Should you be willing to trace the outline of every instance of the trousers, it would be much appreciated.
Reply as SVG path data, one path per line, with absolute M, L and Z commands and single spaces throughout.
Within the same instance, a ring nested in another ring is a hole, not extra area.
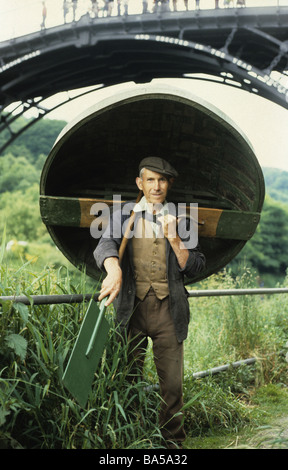
M 183 422 L 183 415 L 180 411 L 183 405 L 183 343 L 179 343 L 176 337 L 175 330 L 169 307 L 169 296 L 162 300 L 158 299 L 151 287 L 146 297 L 142 301 L 136 298 L 135 309 L 130 321 L 129 332 L 129 345 L 135 362 L 142 375 L 145 356 L 148 344 L 148 337 L 151 338 L 153 346 L 153 356 L 158 376 L 160 388 L 160 394 L 162 399 L 159 417 L 159 423 L 163 438 L 181 443 L 186 438 Z

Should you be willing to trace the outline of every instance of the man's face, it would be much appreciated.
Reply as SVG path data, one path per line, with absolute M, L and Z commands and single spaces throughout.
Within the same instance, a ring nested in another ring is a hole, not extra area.
M 148 203 L 156 204 L 163 203 L 165 200 L 169 189 L 171 185 L 168 179 L 163 175 L 159 173 L 146 169 L 144 169 L 142 175 L 142 179 L 139 177 L 136 178 L 136 183 L 139 189 L 143 191 L 144 195 Z

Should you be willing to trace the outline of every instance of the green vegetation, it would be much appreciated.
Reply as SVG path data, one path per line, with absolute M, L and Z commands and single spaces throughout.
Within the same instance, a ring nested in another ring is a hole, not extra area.
M 0 307 L 0 448 L 46 448 L 53 449 L 92 448 L 96 449 L 139 448 L 163 448 L 157 415 L 160 399 L 157 388 L 151 387 L 157 380 L 150 347 L 147 355 L 144 381 L 133 383 L 129 380 L 130 365 L 127 360 L 127 348 L 113 323 L 113 310 L 108 311 L 108 318 L 111 323 L 110 337 L 97 373 L 87 408 L 83 410 L 62 386 L 61 378 L 81 324 L 87 304 L 27 306 L 19 303 L 5 302 Z M 287 442 L 280 429 L 275 438 L 263 434 L 258 442 L 256 430 L 270 426 L 271 420 L 287 411 L 287 379 L 288 335 L 287 294 L 271 296 L 248 296 L 191 298 L 191 318 L 189 336 L 185 344 L 184 410 L 187 435 L 186 448 L 220 448 L 255 447 L 266 444 L 287 447 Z M 0 295 L 83 293 L 90 292 L 96 287 L 92 281 L 72 267 L 55 246 L 40 219 L 38 199 L 40 174 L 44 159 L 65 122 L 42 120 L 11 145 L 0 158 L 0 226 L 4 233 L 0 251 Z M 226 270 L 203 281 L 196 287 L 205 289 L 255 287 L 259 286 L 259 277 L 268 286 L 287 286 L 288 246 L 287 190 L 288 186 L 288 173 L 265 168 L 267 194 L 260 223 L 255 235 Z M 195 379 L 192 373 L 236 361 L 254 356 L 257 360 L 253 366 L 244 366 L 216 375 Z M 0 134 L 0 141 L 6 137 Z
M 277 201 L 282 202 L 288 204 L 288 195 L 287 191 L 288 185 L 288 172 L 273 168 L 263 168 L 263 172 L 266 186 L 268 188 L 268 192 L 271 197 L 272 198 Z
M 0 316 L 0 361 L 1 365 L 0 382 L 0 447 L 49 448 L 143 448 L 161 445 L 160 433 L 157 427 L 157 408 L 160 404 L 157 392 L 146 393 L 143 382 L 129 383 L 129 365 L 127 359 L 127 349 L 113 324 L 112 314 L 107 316 L 111 323 L 110 337 L 95 382 L 90 402 L 86 410 L 81 409 L 63 388 L 61 380 L 65 364 L 73 346 L 87 305 L 58 305 L 28 306 L 18 303 L 6 302 L 1 305 Z M 84 292 L 87 286 L 84 274 L 78 284 L 72 284 L 69 272 L 65 269 L 53 270 L 47 269 L 37 276 L 31 271 L 29 263 L 14 270 L 8 268 L 4 255 L 4 241 L 1 248 L 0 295 L 12 295 L 22 292 L 28 296 L 32 294 Z
M 195 430 L 189 440 L 189 448 L 206 447 L 226 447 L 241 437 L 243 442 L 250 438 L 253 429 L 267 422 L 267 407 L 271 408 L 269 398 L 264 391 L 262 403 L 258 398 L 266 387 L 281 389 L 287 397 L 287 363 L 288 343 L 287 296 L 277 295 L 273 296 L 242 296 L 190 298 L 192 318 L 190 333 L 185 345 L 186 387 L 195 391 L 195 382 L 188 373 L 191 363 L 193 368 L 191 372 L 208 369 L 249 357 L 255 357 L 257 360 L 254 366 L 242 366 L 236 369 L 197 381 L 198 387 L 196 391 L 204 388 L 203 399 L 194 405 L 193 415 Z M 225 272 L 201 282 L 200 288 L 208 289 L 227 288 L 248 288 L 255 287 L 255 274 L 247 268 L 235 278 Z M 270 420 L 276 415 L 272 413 L 268 416 Z M 287 277 L 282 286 L 287 287 Z M 207 442 L 206 436 L 211 436 Z M 288 409 L 284 407 L 282 412 Z
M 231 264 L 234 270 L 245 261 L 245 264 L 249 265 L 257 270 L 260 277 L 259 282 L 263 282 L 270 287 L 274 285 L 279 280 L 284 278 L 288 264 L 288 205 L 274 200 L 268 194 L 265 199 L 260 221 L 253 238 L 248 242 L 240 253 Z
M 41 172 L 45 159 L 58 135 L 64 126 L 66 122 L 43 119 L 30 128 L 5 150 L 4 154 L 0 156 L 0 225 L 1 229 L 6 226 L 7 255 L 10 267 L 14 264 L 18 266 L 20 260 L 24 262 L 31 261 L 34 272 L 41 271 L 43 266 L 58 267 L 69 264 L 63 255 L 56 248 L 41 220 L 39 206 L 39 184 Z M 26 120 L 22 117 L 15 121 L 13 129 L 15 131 L 17 126 L 22 126 Z M 7 138 L 7 131 L 0 133 L 0 144 L 4 143 Z
M 76 338 L 87 306 L 83 303 L 75 305 L 54 305 L 26 306 L 20 303 L 4 302 L 0 310 L 0 446 L 53 449 L 92 448 L 96 449 L 155 448 L 163 447 L 157 416 L 160 400 L 157 390 L 151 387 L 157 380 L 150 347 L 147 357 L 144 380 L 133 383 L 129 379 L 130 364 L 127 359 L 127 345 L 113 325 L 113 309 L 108 312 L 107 317 L 111 324 L 110 336 L 100 366 L 96 373 L 91 396 L 86 409 L 82 409 L 62 386 L 61 377 Z M 252 437 L 251 430 L 267 421 L 263 406 L 265 388 L 270 387 L 270 400 L 273 387 L 278 387 L 279 392 L 274 401 L 287 384 L 287 365 L 286 358 L 288 333 L 287 310 L 287 300 L 285 294 L 259 299 L 252 296 L 238 297 L 190 298 L 192 317 L 189 336 L 185 344 L 184 411 L 187 435 L 185 448 L 225 447 L 240 436 Z M 48 268 L 36 274 L 31 270 L 31 262 L 12 269 L 8 268 L 3 241 L 1 250 L 0 295 L 10 295 L 24 293 L 28 295 L 86 292 L 87 286 L 85 275 L 73 281 L 67 268 L 54 269 Z M 253 276 L 247 269 L 236 281 L 228 272 L 213 276 L 202 284 L 204 288 L 249 286 Z M 218 375 L 195 379 L 192 373 L 248 357 L 257 357 L 256 364 L 229 370 Z

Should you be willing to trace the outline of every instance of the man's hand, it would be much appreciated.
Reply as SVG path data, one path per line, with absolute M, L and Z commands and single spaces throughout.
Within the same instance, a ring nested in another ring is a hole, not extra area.
M 181 269 L 185 268 L 189 255 L 189 253 L 179 236 L 176 229 L 177 227 L 177 221 L 176 217 L 171 214 L 167 214 L 167 215 L 159 217 L 159 221 L 161 224 L 163 232 L 165 238 L 167 238 L 177 258 L 178 263 Z
M 162 230 L 165 238 L 170 239 L 175 239 L 177 235 L 177 221 L 176 217 L 170 214 L 166 214 L 168 215 L 160 216 L 158 219 L 161 224 Z
M 114 301 L 118 294 L 120 290 L 122 282 L 122 271 L 120 267 L 118 258 L 107 258 L 104 262 L 104 266 L 106 270 L 107 274 L 106 278 L 103 280 L 98 300 L 101 301 L 103 298 L 108 297 L 107 301 L 105 302 L 105 306 L 109 305 Z

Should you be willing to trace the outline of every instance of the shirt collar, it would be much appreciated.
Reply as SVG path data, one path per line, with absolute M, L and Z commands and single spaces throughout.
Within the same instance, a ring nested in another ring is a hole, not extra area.
M 147 212 L 151 214 L 152 214 L 152 210 L 153 206 L 157 209 L 157 204 L 148 203 L 145 196 L 143 196 L 139 202 L 134 206 L 134 213 L 139 212 Z M 165 200 L 163 204 L 159 204 L 160 210 L 157 211 L 157 215 L 165 215 L 166 212 L 167 214 L 168 208 L 168 204 L 166 200 Z

